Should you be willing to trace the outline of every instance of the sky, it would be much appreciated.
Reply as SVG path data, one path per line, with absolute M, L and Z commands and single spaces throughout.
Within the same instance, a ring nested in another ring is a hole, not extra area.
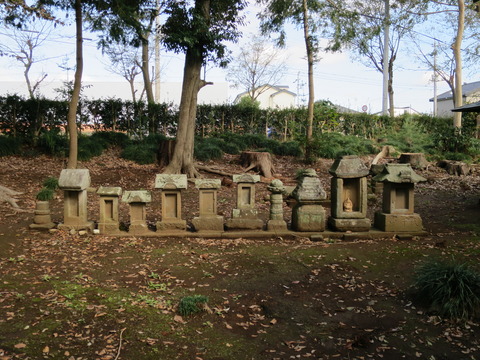
M 381 111 L 382 101 L 382 73 L 353 60 L 348 52 L 320 54 L 321 59 L 315 67 L 315 100 L 329 100 L 335 104 L 359 111 L 364 107 L 369 114 Z M 60 85 L 62 81 L 73 79 L 74 70 L 60 69 L 59 64 L 66 63 L 73 68 L 75 56 L 75 41 L 73 25 L 59 26 L 38 50 L 39 57 L 46 59 L 35 64 L 31 70 L 32 78 L 39 77 L 41 73 L 48 73 L 47 77 L 40 87 L 44 94 L 49 97 L 55 97 L 51 89 Z M 433 95 L 432 72 L 414 60 L 415 56 L 411 52 L 401 54 L 397 60 L 397 68 L 394 75 L 395 107 L 411 107 L 419 112 L 432 113 L 432 103 L 428 101 Z M 88 97 L 118 97 L 129 98 L 128 83 L 120 76 L 109 72 L 106 65 L 108 61 L 96 47 L 96 34 L 85 33 L 83 81 L 93 86 Z M 307 63 L 305 57 L 305 49 L 301 31 L 289 26 L 287 33 L 287 45 L 282 51 L 282 57 L 287 59 L 287 71 L 280 85 L 289 86 L 289 90 L 297 94 L 299 104 L 305 104 L 307 97 Z M 178 103 L 183 72 L 183 55 L 162 51 L 161 60 L 162 65 L 161 84 L 162 99 Z M 235 89 L 226 81 L 226 70 L 208 66 L 206 72 L 206 80 L 215 84 L 200 91 L 200 102 L 224 103 L 230 102 L 244 89 Z M 22 65 L 9 57 L 0 57 L 0 94 L 13 93 L 26 93 Z M 248 23 L 241 29 L 244 34 L 258 34 L 258 23 L 255 14 L 258 9 L 252 7 L 247 14 Z M 449 90 L 445 83 L 437 82 L 438 94 Z M 248 35 L 237 45 L 228 45 L 234 55 L 242 41 L 247 41 Z M 6 43 L 5 30 L 0 28 L 0 43 Z M 465 83 L 478 80 L 464 75 Z

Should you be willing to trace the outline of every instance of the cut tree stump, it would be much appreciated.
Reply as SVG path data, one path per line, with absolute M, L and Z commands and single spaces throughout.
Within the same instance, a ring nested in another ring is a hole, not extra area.
M 161 140 L 157 151 L 157 160 L 160 167 L 164 167 L 168 165 L 170 162 L 172 158 L 175 145 L 176 141 L 174 140 Z
M 414 168 L 419 169 L 423 169 L 427 168 L 428 164 L 428 163 L 423 153 L 402 153 L 399 158 L 399 163 L 405 164 L 409 164 Z
M 275 171 L 273 163 L 271 154 L 267 152 L 256 152 L 246 151 L 241 153 L 240 158 L 240 162 L 243 167 L 246 167 L 245 172 L 254 169 L 262 175 L 267 178 L 272 178 Z
M 468 175 L 472 172 L 472 168 L 468 165 L 462 162 L 456 161 L 446 160 L 442 160 L 437 163 L 437 167 L 438 166 L 445 169 L 446 170 L 448 174 L 460 176 L 461 175 Z

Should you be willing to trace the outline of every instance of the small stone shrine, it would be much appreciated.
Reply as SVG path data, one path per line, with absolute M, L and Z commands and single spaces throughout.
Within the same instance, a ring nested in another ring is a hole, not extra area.
M 99 194 L 100 212 L 100 217 L 98 225 L 98 228 L 101 234 L 115 233 L 119 233 L 119 199 L 122 193 L 122 189 L 119 187 L 105 187 L 101 186 L 97 191 L 98 196 Z
M 283 193 L 285 192 L 285 188 L 281 180 L 274 179 L 267 188 L 271 192 L 270 199 L 270 218 L 267 224 L 267 230 L 276 232 L 283 231 L 287 231 L 287 224 L 283 217 Z
M 187 188 L 187 176 L 184 174 L 177 175 L 165 174 L 157 174 L 155 181 L 155 188 L 162 190 L 161 195 L 161 220 L 156 223 L 157 231 L 168 230 L 186 230 L 186 221 L 182 219 L 182 215 L 181 210 L 182 206 L 181 197 L 181 190 Z
M 35 209 L 34 214 L 34 220 L 33 224 L 30 224 L 29 227 L 30 229 L 39 230 L 48 230 L 54 227 L 56 225 L 52 221 L 51 217 L 50 206 L 50 201 L 39 201 L 37 200 Z
M 321 231 L 325 231 L 325 211 L 322 205 L 320 204 L 322 200 L 326 198 L 326 194 L 314 169 L 306 169 L 300 178 L 297 186 L 291 195 L 297 200 L 297 203 L 292 210 L 292 226 L 293 230 L 305 232 Z
M 263 228 L 263 221 L 257 217 L 257 211 L 255 208 L 255 183 L 260 181 L 260 175 L 240 174 L 242 175 L 233 175 L 233 181 L 238 184 L 237 187 L 237 208 L 233 209 L 232 214 L 232 219 L 227 220 L 226 225 L 226 229 L 247 229 L 254 230 Z
M 59 188 L 64 191 L 64 223 L 58 225 L 58 229 L 71 230 L 89 230 L 93 231 L 94 226 L 93 222 L 87 220 L 88 213 L 87 208 L 87 189 L 90 185 L 90 175 L 88 169 L 62 169 L 59 179 Z
M 217 191 L 221 186 L 221 179 L 196 179 L 195 184 L 196 188 L 199 189 L 199 217 L 195 217 L 192 221 L 194 227 L 196 231 L 224 231 L 224 217 L 217 214 Z
M 420 182 L 426 181 L 426 179 L 415 173 L 409 164 L 386 164 L 384 170 L 373 178 L 373 180 L 384 183 L 382 211 L 376 212 L 374 224 L 376 228 L 383 231 L 406 232 L 418 232 L 423 230 L 422 221 L 421 217 L 414 212 L 414 184 Z
M 150 233 L 146 221 L 146 204 L 151 202 L 151 192 L 144 190 L 137 190 L 135 191 L 125 191 L 122 197 L 122 201 L 129 204 L 130 208 L 130 223 L 129 232 L 135 235 L 139 235 L 146 234 Z
M 328 220 L 329 227 L 337 231 L 369 231 L 372 222 L 367 217 L 367 178 L 369 170 L 358 156 L 342 156 L 334 162 L 329 172 L 333 176 L 331 180 L 331 215 Z

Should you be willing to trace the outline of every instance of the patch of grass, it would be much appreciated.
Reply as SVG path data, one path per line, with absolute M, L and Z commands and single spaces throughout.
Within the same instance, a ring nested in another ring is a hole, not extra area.
M 208 301 L 208 297 L 201 295 L 194 295 L 190 296 L 186 296 L 181 299 L 178 306 L 178 313 L 183 316 L 188 316 L 202 311 L 203 309 L 202 304 L 206 304 Z
M 430 261 L 423 264 L 416 272 L 416 276 L 414 286 L 416 296 L 420 299 L 433 311 L 444 317 L 464 320 L 472 317 L 476 315 L 480 309 L 480 275 L 464 263 Z
M 0 157 L 18 154 L 20 150 L 21 144 L 22 143 L 20 139 L 9 136 L 6 136 L 0 135 Z
M 53 199 L 54 197 L 54 190 L 47 188 L 43 188 L 37 193 L 36 198 L 37 200 L 42 201 L 48 201 Z

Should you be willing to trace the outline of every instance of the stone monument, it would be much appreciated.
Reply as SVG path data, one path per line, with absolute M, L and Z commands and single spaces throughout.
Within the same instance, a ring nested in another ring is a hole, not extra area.
M 426 181 L 426 179 L 415 173 L 409 164 L 386 164 L 384 170 L 373 178 L 373 180 L 384 183 L 382 211 L 376 212 L 374 224 L 377 229 L 385 231 L 402 232 L 418 232 L 423 230 L 421 215 L 414 213 L 414 184 L 420 182 Z
M 263 221 L 257 217 L 257 211 L 255 208 L 255 183 L 260 181 L 260 175 L 241 174 L 239 175 L 233 175 L 233 180 L 237 185 L 237 208 L 234 208 L 232 212 L 232 218 L 226 221 L 226 229 L 245 229 L 254 230 L 263 228 Z
M 297 203 L 292 210 L 292 228 L 297 231 L 307 232 L 320 231 L 325 231 L 325 211 L 320 201 L 326 198 L 326 194 L 314 169 L 306 169 L 299 179 L 299 183 L 291 195 L 297 200 Z
M 101 234 L 115 233 L 119 233 L 119 199 L 122 193 L 122 189 L 119 187 L 104 187 L 102 186 L 96 191 L 100 198 L 99 200 L 100 204 L 100 219 L 98 224 L 98 228 Z
M 287 231 L 287 224 L 283 217 L 283 193 L 285 192 L 285 188 L 281 180 L 276 179 L 271 182 L 267 188 L 271 192 L 270 199 L 270 218 L 267 224 L 267 230 L 277 232 Z
M 146 234 L 150 233 L 146 221 L 146 204 L 151 202 L 151 192 L 144 190 L 138 190 L 134 191 L 125 191 L 122 197 L 122 201 L 129 204 L 130 208 L 130 222 L 129 233 L 132 233 L 134 235 L 139 235 Z
M 181 190 L 187 188 L 187 176 L 184 174 L 177 175 L 165 174 L 157 174 L 155 181 L 155 188 L 161 189 L 161 221 L 156 222 L 157 231 L 168 230 L 186 230 L 186 221 L 182 219 L 181 208 L 182 208 L 181 195 Z
M 195 217 L 192 221 L 194 227 L 196 231 L 224 231 L 224 217 L 217 214 L 217 191 L 221 186 L 221 179 L 196 179 L 195 184 L 196 188 L 199 189 L 199 217 Z
M 367 212 L 367 178 L 369 170 L 358 156 L 342 156 L 334 162 L 329 171 L 332 176 L 331 183 L 331 215 L 328 220 L 328 224 L 333 230 L 342 231 L 369 231 L 371 224 L 370 219 L 366 218 Z
M 39 230 L 48 230 L 56 226 L 52 221 L 50 209 L 50 201 L 41 201 L 37 200 L 35 209 L 34 214 L 34 220 L 33 224 L 30 224 L 29 227 L 30 229 Z
M 58 229 L 71 230 L 88 230 L 93 231 L 94 226 L 93 222 L 87 220 L 88 213 L 87 210 L 87 189 L 90 185 L 90 175 L 88 169 L 63 169 L 58 180 L 60 190 L 64 190 L 64 223 L 58 225 Z

